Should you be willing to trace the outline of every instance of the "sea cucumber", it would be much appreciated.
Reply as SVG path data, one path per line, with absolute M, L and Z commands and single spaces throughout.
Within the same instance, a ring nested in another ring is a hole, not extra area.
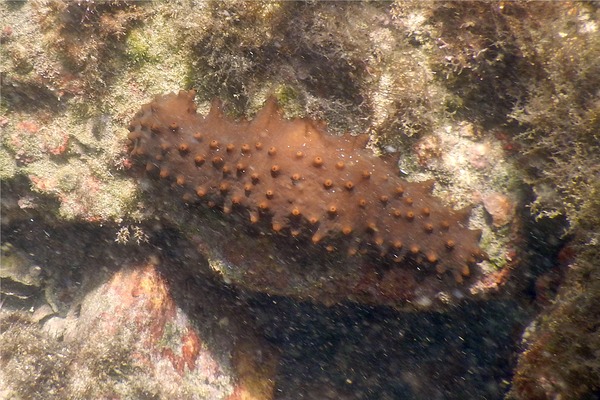
M 136 171 L 145 179 L 149 177 L 159 186 L 171 188 L 169 193 L 187 203 L 199 203 L 222 210 L 224 214 L 240 215 L 264 232 L 291 238 L 304 247 L 317 246 L 345 257 L 371 255 L 394 268 L 408 268 L 442 276 L 449 273 L 459 284 L 471 275 L 484 254 L 478 246 L 480 231 L 467 229 L 468 210 L 455 211 L 442 205 L 441 201 L 431 195 L 432 182 L 418 183 L 407 182 L 399 177 L 396 165 L 376 156 L 365 146 L 368 136 L 335 136 L 328 133 L 322 124 L 306 119 L 284 120 L 274 99 L 270 99 L 251 121 L 232 121 L 224 116 L 221 103 L 215 100 L 207 116 L 197 114 L 193 91 L 182 91 L 157 97 L 138 112 L 129 126 L 128 147 Z M 240 219 L 225 218 L 233 224 Z

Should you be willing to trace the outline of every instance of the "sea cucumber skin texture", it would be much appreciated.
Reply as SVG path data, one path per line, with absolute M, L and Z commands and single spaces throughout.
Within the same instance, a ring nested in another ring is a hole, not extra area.
M 150 178 L 160 186 L 167 186 L 186 203 L 200 202 L 221 209 L 225 214 L 236 213 L 266 232 L 297 238 L 301 246 L 320 246 L 346 257 L 374 254 L 393 268 L 409 268 L 440 275 L 451 274 L 458 283 L 471 276 L 477 263 L 484 257 L 478 245 L 480 232 L 466 228 L 468 211 L 452 211 L 430 194 L 431 183 L 410 183 L 398 177 L 395 165 L 365 149 L 366 136 L 331 136 L 320 124 L 304 119 L 287 120 L 282 118 L 274 100 L 268 100 L 262 110 L 250 121 L 232 121 L 224 117 L 220 103 L 215 101 L 207 116 L 197 115 L 193 91 L 158 96 L 151 103 L 144 105 L 131 122 L 128 147 L 137 172 Z

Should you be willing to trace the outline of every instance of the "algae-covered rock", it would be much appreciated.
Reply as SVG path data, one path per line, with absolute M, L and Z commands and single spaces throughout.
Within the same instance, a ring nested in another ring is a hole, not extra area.
M 2 267 L 0 270 L 0 278 L 9 279 L 24 285 L 39 287 L 42 282 L 42 269 L 39 265 L 32 264 L 28 257 L 23 252 L 16 249 L 9 243 L 4 243 L 1 245 L 2 261 Z

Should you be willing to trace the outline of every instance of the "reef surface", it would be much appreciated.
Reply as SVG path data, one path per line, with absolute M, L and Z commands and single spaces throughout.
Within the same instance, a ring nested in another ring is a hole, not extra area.
M 261 365 L 268 347 L 254 340 L 240 348 L 238 335 L 229 335 L 228 325 L 265 337 L 282 352 L 275 370 L 260 374 L 277 399 L 314 398 L 515 399 L 600 398 L 599 321 L 600 278 L 600 91 L 600 7 L 595 2 L 449 2 L 332 2 L 216 1 L 165 2 L 31 0 L 0 3 L 0 39 L 0 163 L 2 251 L 1 325 L 3 354 L 0 363 L 0 396 L 33 399 L 96 398 L 174 398 L 205 384 L 204 364 L 187 356 L 210 354 L 209 361 L 218 357 L 225 396 L 241 398 L 235 380 Z M 369 147 L 382 153 L 402 152 L 392 174 L 417 183 L 435 179 L 433 196 L 454 209 L 472 205 L 469 227 L 483 230 L 479 246 L 488 256 L 457 283 L 450 270 L 442 274 L 411 259 L 395 264 L 393 251 L 382 257 L 373 233 L 362 232 L 357 256 L 345 257 L 352 239 L 332 230 L 313 246 L 314 227 L 305 221 L 297 238 L 286 221 L 274 232 L 270 213 L 249 224 L 249 207 L 232 206 L 227 216 L 216 189 L 197 205 L 179 200 L 186 192 L 174 180 L 146 177 L 145 164 L 133 165 L 143 179 L 132 178 L 126 128 L 135 112 L 155 94 L 177 91 L 181 88 L 198 90 L 195 100 L 204 115 L 212 98 L 223 99 L 226 115 L 253 117 L 271 93 L 288 116 L 326 121 L 331 135 L 369 133 Z M 149 336 L 153 316 L 175 309 L 154 341 L 134 340 Z M 223 339 L 224 347 L 181 355 L 196 344 L 193 331 L 203 344 Z M 148 283 L 142 276 L 155 276 L 155 284 L 130 292 L 110 291 Z M 236 369 L 235 351 L 258 359 Z M 184 378 L 155 370 L 156 360 L 177 374 L 184 365 Z M 109 308 L 130 301 L 138 305 L 114 314 Z M 75 322 L 73 339 L 58 328 Z M 149 354 L 152 363 L 142 364 L 137 353 Z M 143 307 L 165 299 L 152 313 Z M 156 259 L 157 269 L 139 270 Z

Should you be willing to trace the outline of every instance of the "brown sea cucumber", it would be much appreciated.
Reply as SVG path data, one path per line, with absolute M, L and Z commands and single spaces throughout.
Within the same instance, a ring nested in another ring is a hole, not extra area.
M 349 257 L 359 254 L 374 255 L 395 268 L 411 268 L 428 273 L 443 275 L 449 272 L 459 283 L 472 274 L 473 269 L 484 256 L 478 245 L 480 232 L 466 228 L 468 211 L 452 211 L 430 194 L 432 183 L 412 183 L 401 179 L 394 164 L 376 156 L 365 147 L 367 136 L 335 136 L 328 134 L 320 124 L 306 119 L 287 120 L 282 118 L 275 101 L 271 98 L 253 120 L 235 122 L 224 117 L 220 103 L 216 100 L 207 116 L 197 115 L 193 91 L 158 96 L 151 103 L 144 105 L 131 122 L 128 146 L 137 172 L 151 178 L 160 186 L 167 186 L 186 203 L 200 203 L 221 209 L 225 214 L 243 215 L 246 220 L 264 231 L 294 238 L 305 246 L 321 246 L 329 251 L 338 251 Z

